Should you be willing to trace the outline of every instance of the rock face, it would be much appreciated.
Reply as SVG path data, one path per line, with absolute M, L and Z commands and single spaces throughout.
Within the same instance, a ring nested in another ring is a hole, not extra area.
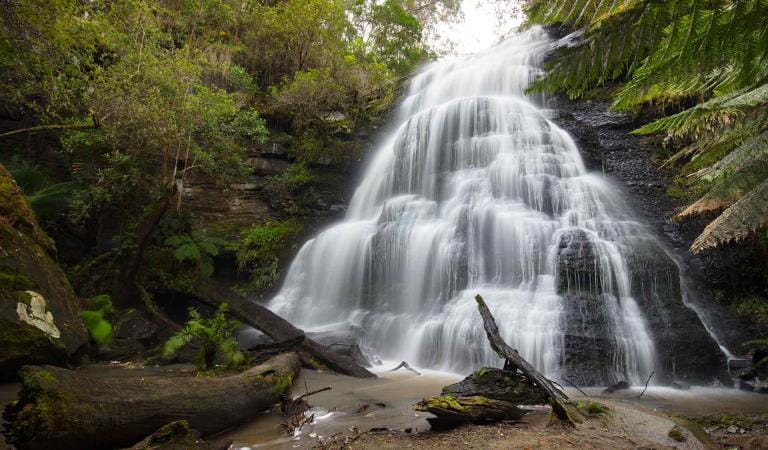
M 575 137 L 587 165 L 593 169 L 602 171 L 617 181 L 633 211 L 649 224 L 662 243 L 677 256 L 693 285 L 705 284 L 686 249 L 695 235 L 689 237 L 671 218 L 677 206 L 675 200 L 666 195 L 666 190 L 671 184 L 669 177 L 658 170 L 652 159 L 655 141 L 630 134 L 638 125 L 628 116 L 607 111 L 609 105 L 605 102 L 573 102 L 560 98 L 550 100 L 555 122 Z M 679 379 L 691 382 L 709 382 L 725 370 L 725 358 L 695 312 L 684 304 L 680 281 L 680 269 L 672 256 L 652 238 L 634 248 L 641 250 L 628 256 L 628 268 L 632 295 L 645 315 L 648 329 L 653 335 L 657 356 L 655 381 Z M 610 321 L 600 296 L 604 291 L 599 278 L 599 260 L 588 237 L 582 234 L 572 234 L 561 240 L 558 261 L 559 292 L 566 297 L 567 329 L 565 338 L 566 354 L 574 355 L 565 362 L 567 374 L 572 381 L 586 385 L 612 383 L 619 380 L 605 371 L 606 363 L 616 356 Z M 700 310 L 714 312 L 718 306 L 690 290 L 686 301 L 699 305 Z
M 695 255 L 690 254 L 687 249 L 706 224 L 708 220 L 689 220 L 676 222 L 671 219 L 681 205 L 679 200 L 668 195 L 674 173 L 658 169 L 663 161 L 655 160 L 660 144 L 654 137 L 642 137 L 630 133 L 642 124 L 628 115 L 609 111 L 610 101 L 571 101 L 563 97 L 555 97 L 548 100 L 548 105 L 553 115 L 552 119 L 575 138 L 587 165 L 593 170 L 603 172 L 616 181 L 633 210 L 652 226 L 667 248 L 676 254 L 689 281 L 689 288 L 696 288 L 688 297 L 689 302 L 698 306 L 707 316 L 708 322 L 726 347 L 735 352 L 742 343 L 768 334 L 766 326 L 744 320 L 736 316 L 721 300 L 729 301 L 748 286 L 756 292 L 765 290 L 763 269 L 765 259 L 764 246 L 752 239 L 730 244 Z
M 627 256 L 627 270 L 630 274 L 630 293 L 645 316 L 646 325 L 653 338 L 656 354 L 656 381 L 677 379 L 708 383 L 726 367 L 721 352 L 694 311 L 683 304 L 678 267 L 672 258 L 651 238 L 634 247 L 635 251 Z M 620 354 L 614 331 L 613 312 L 608 305 L 608 297 L 616 295 L 601 274 L 601 260 L 594 245 L 585 233 L 576 231 L 561 238 L 558 262 L 558 290 L 565 298 L 566 311 L 564 344 L 566 357 L 565 374 L 573 382 L 585 386 L 611 384 L 621 380 L 624 375 L 611 370 Z
M 78 312 L 77 299 L 66 277 L 54 260 L 55 250 L 52 240 L 41 230 L 23 194 L 4 167 L 0 164 L 0 379 L 6 380 L 14 378 L 18 369 L 24 364 L 63 364 L 77 359 L 88 351 L 88 336 Z

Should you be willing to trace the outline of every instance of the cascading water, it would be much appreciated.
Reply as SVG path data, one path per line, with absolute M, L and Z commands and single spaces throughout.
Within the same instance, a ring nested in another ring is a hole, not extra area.
M 630 270 L 647 248 L 659 248 L 653 237 L 626 210 L 616 189 L 602 177 L 587 172 L 572 138 L 548 119 L 540 99 L 523 94 L 531 79 L 540 73 L 539 62 L 551 44 L 543 30 L 532 28 L 481 54 L 435 62 L 414 77 L 399 112 L 396 129 L 385 138 L 354 196 L 345 220 L 304 244 L 291 267 L 281 292 L 268 304 L 274 311 L 307 330 L 359 331 L 361 342 L 385 358 L 404 360 L 420 366 L 463 372 L 499 362 L 487 344 L 473 296 L 483 294 L 508 342 L 547 376 L 557 377 L 587 364 L 588 372 L 599 366 L 598 375 L 579 378 L 590 384 L 625 379 L 640 383 L 655 367 L 654 339 L 635 296 L 638 291 L 667 286 L 656 274 L 637 284 Z

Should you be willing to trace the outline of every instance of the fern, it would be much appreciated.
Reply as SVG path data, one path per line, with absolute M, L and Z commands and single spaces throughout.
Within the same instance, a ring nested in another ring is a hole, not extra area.
M 227 318 L 228 304 L 222 304 L 213 316 L 206 319 L 194 307 L 188 310 L 189 319 L 180 330 L 170 337 L 163 347 L 163 353 L 164 357 L 170 357 L 186 346 L 194 342 L 200 345 L 195 362 L 200 370 L 210 370 L 215 368 L 218 356 L 221 360 L 223 368 L 230 369 L 237 369 L 248 363 L 249 360 L 244 353 L 239 350 L 239 346 L 234 336 L 235 332 L 240 325 L 238 322 Z
M 762 203 L 764 182 L 768 173 L 768 137 L 764 136 L 768 128 L 768 0 L 532 0 L 527 9 L 530 23 L 561 23 L 581 31 L 572 44 L 557 49 L 546 68 L 546 74 L 532 84 L 531 91 L 564 92 L 573 98 L 586 96 L 591 90 L 612 83 L 623 83 L 614 94 L 613 109 L 629 111 L 679 109 L 681 104 L 694 105 L 677 113 L 657 119 L 635 130 L 639 134 L 665 133 L 665 144 L 676 151 L 663 165 L 678 167 L 692 192 L 699 192 L 700 197 L 676 217 L 726 209 L 704 231 L 690 249 L 698 251 L 735 239 L 740 239 L 764 226 L 767 211 Z
M 205 233 L 198 231 L 194 231 L 189 234 L 171 236 L 165 240 L 165 244 L 174 248 L 174 255 L 178 261 L 183 262 L 188 261 L 194 263 L 203 275 L 207 277 L 211 276 L 214 271 L 214 262 L 213 258 L 219 254 L 219 248 L 227 244 L 224 240 L 206 235 Z

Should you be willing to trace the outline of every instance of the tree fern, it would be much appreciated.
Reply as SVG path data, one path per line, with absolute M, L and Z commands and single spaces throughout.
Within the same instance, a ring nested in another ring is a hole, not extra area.
M 768 180 L 764 180 L 761 184 L 727 209 L 707 226 L 691 247 L 692 251 L 696 252 L 735 240 L 737 241 L 745 238 L 755 231 L 768 225 L 768 217 L 765 213 L 768 209 Z
M 712 222 L 691 247 L 695 252 L 734 239 L 739 239 L 765 225 L 764 182 L 768 173 L 768 137 L 764 136 L 768 128 L 768 0 L 533 0 L 527 8 L 529 23 L 560 23 L 581 31 L 574 42 L 555 51 L 546 68 L 546 74 L 532 84 L 531 90 L 547 92 L 563 91 L 573 98 L 583 97 L 594 88 L 619 82 L 619 89 L 614 93 L 613 109 L 633 111 L 641 109 L 654 111 L 694 104 L 690 107 L 642 126 L 636 132 L 640 134 L 666 133 L 665 145 L 675 150 L 663 165 L 678 167 L 692 192 L 701 195 L 677 217 L 725 209 L 721 216 Z

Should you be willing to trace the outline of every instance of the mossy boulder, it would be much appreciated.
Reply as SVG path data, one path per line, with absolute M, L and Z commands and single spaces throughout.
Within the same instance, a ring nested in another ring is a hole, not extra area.
M 523 375 L 517 373 L 496 368 L 481 368 L 460 382 L 442 388 L 442 396 L 464 397 L 479 396 L 504 401 L 517 405 L 533 405 L 548 404 L 547 400 L 539 389 L 534 388 L 529 380 Z
M 0 380 L 15 379 L 17 370 L 24 364 L 63 364 L 73 361 L 88 352 L 88 335 L 78 313 L 78 301 L 65 275 L 55 261 L 55 248 L 52 241 L 39 226 L 29 205 L 21 191 L 5 168 L 0 164 Z

